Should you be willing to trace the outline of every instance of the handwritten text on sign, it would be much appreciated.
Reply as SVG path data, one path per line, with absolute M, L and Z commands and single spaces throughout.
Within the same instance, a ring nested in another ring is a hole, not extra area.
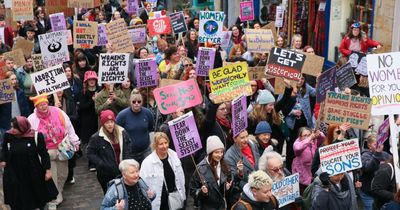
M 137 85 L 137 87 L 147 87 L 156 86 L 158 85 L 158 81 L 157 64 L 155 59 L 139 59 L 141 60 L 136 60 L 135 66 Z
M 196 65 L 196 74 L 199 76 L 208 76 L 209 69 L 210 70 L 214 68 L 214 64 L 216 49 L 214 48 L 210 48 L 200 47 L 199 49 L 197 58 L 198 58 Z
M 33 0 L 12 0 L 12 17 L 14 21 L 18 21 L 23 20 L 27 21 L 28 20 L 32 20 L 34 19 L 33 12 Z
M 246 96 L 243 95 L 236 98 L 232 101 L 232 131 L 234 138 L 247 128 L 248 124 L 247 115 L 247 109 Z
M 246 38 L 247 46 L 248 51 L 253 52 L 264 53 L 270 51 L 272 47 L 273 48 L 275 44 L 273 35 L 272 30 L 268 29 L 245 29 Z
M 113 53 L 109 54 L 100 54 L 99 65 L 99 83 L 121 83 L 127 81 L 128 77 L 128 66 L 129 54 L 125 53 Z
M 345 172 L 357 169 L 362 167 L 359 143 L 358 144 L 358 139 L 351 139 L 319 148 L 320 158 L 321 167 L 323 172 L 327 172 L 331 176 Z
M 224 12 L 206 11 L 200 11 L 199 17 L 200 23 L 199 34 L 198 39 L 199 43 L 203 43 L 210 42 L 218 44 L 220 44 L 222 40 L 223 23 L 225 16 Z
M 125 22 L 123 18 L 116 20 L 106 24 L 106 30 L 107 38 L 109 43 L 112 44 L 112 48 L 113 48 L 115 53 L 120 53 L 133 52 L 133 45 L 131 39 L 131 37 L 129 36 L 127 27 Z
M 299 81 L 301 78 L 301 71 L 306 58 L 306 55 L 292 51 L 280 48 L 272 48 L 269 57 L 268 62 L 266 66 L 266 74 L 274 76 L 288 78 L 286 79 Z
M 75 21 L 74 26 L 74 48 L 77 48 L 90 49 L 96 46 L 97 46 L 98 38 L 98 24 L 97 22 L 87 21 Z
M 54 66 L 38 72 L 35 72 L 30 75 L 36 91 L 37 91 L 38 95 L 45 93 L 50 94 L 52 94 L 70 87 L 70 84 L 66 77 L 64 69 L 61 64 Z
M 70 60 L 69 55 L 69 53 L 67 43 L 67 31 L 63 30 L 64 31 L 58 31 L 39 35 L 39 39 L 40 47 L 42 55 L 43 64 L 45 67 L 49 67 L 57 65 Z
M 280 208 L 294 202 L 296 198 L 300 197 L 299 180 L 299 174 L 297 173 L 290 176 L 288 176 L 281 180 L 273 183 L 272 189 L 272 193 L 277 199 L 279 204 L 279 208 Z
M 12 85 L 12 81 L 9 79 L 7 80 L 1 80 L 0 83 L 0 104 L 2 104 L 10 102 L 15 101 L 15 91 Z

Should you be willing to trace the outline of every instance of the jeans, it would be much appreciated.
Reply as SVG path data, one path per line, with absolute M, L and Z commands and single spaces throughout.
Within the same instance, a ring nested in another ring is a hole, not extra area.
M 364 206 L 364 209 L 367 210 L 373 210 L 373 208 L 374 198 L 372 196 L 368 195 L 362 191 L 360 191 L 360 197 L 362 202 Z

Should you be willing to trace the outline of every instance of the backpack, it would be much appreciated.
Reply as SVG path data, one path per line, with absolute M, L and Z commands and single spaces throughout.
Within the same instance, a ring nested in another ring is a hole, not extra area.
M 114 185 L 116 189 L 117 197 L 118 200 L 122 200 L 124 197 L 124 193 L 123 184 L 120 178 L 115 179 L 111 180 L 108 184 L 108 188 L 112 187 Z
M 245 201 L 241 198 L 231 207 L 231 210 L 233 210 L 240 202 L 244 207 L 245 205 L 246 210 L 252 210 L 252 208 L 251 204 Z M 270 199 L 273 205 L 274 209 L 278 209 L 279 205 L 278 207 L 278 202 L 275 196 L 272 196 L 271 199 Z
M 316 184 L 314 182 L 312 183 L 308 186 L 307 186 L 302 195 L 303 204 L 302 205 L 301 209 L 303 210 L 307 210 L 311 208 L 312 200 L 312 193 L 314 188 Z

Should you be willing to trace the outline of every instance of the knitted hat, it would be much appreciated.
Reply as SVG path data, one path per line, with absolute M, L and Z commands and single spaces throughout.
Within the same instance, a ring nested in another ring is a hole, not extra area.
M 274 97 L 271 93 L 270 91 L 266 90 L 259 90 L 259 94 L 256 101 L 257 103 L 262 105 L 265 104 L 273 103 L 275 102 L 275 98 Z
M 48 95 L 46 93 L 32 97 L 29 98 L 33 103 L 35 107 L 43 102 L 49 103 L 48 98 L 47 100 Z
M 103 125 L 109 120 L 115 121 L 115 114 L 110 110 L 105 110 L 101 112 L 100 117 L 101 125 Z
M 221 141 L 219 137 L 214 135 L 207 138 L 207 154 L 209 154 L 218 149 L 223 149 L 225 148 L 223 143 Z
M 268 122 L 264 121 L 260 121 L 257 125 L 256 127 L 255 134 L 255 135 L 267 133 L 272 133 L 272 130 Z
M 86 71 L 84 75 L 84 82 L 85 82 L 90 79 L 94 79 L 98 80 L 97 75 L 95 71 Z

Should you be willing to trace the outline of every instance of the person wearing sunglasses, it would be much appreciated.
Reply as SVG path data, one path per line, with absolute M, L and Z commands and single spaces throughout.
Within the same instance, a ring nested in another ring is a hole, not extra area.
M 351 25 L 349 30 L 347 34 L 343 39 L 339 47 L 339 50 L 343 56 L 347 57 L 351 55 L 353 51 L 354 52 L 367 53 L 369 48 L 375 47 L 379 49 L 383 46 L 378 42 L 367 37 L 366 33 L 364 33 L 361 29 L 362 25 L 358 22 L 356 22 Z

